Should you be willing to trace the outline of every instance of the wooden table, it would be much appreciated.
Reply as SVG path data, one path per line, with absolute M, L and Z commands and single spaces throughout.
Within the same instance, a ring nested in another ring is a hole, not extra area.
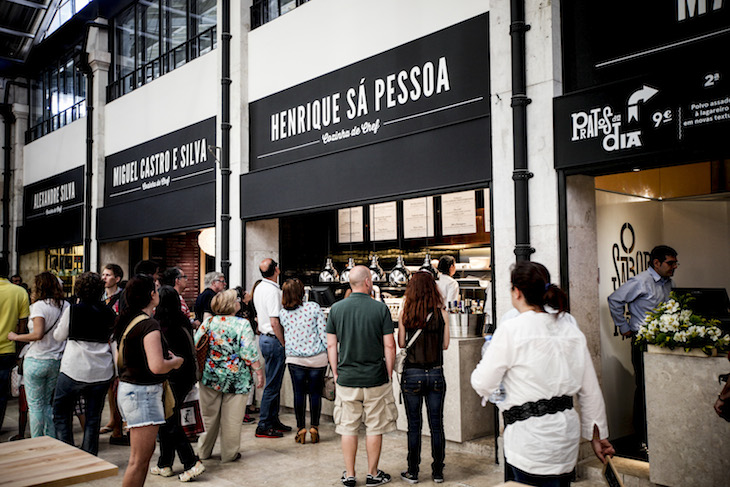
M 64 486 L 117 475 L 118 471 L 117 466 L 90 454 L 82 450 L 50 437 L 46 436 L 5 443 L 0 444 L 0 486 Z

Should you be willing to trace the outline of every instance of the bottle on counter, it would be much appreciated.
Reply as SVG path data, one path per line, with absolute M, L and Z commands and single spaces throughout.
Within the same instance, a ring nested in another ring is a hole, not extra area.
M 488 400 L 493 403 L 496 404 L 503 402 L 506 396 L 506 392 L 504 387 L 502 383 L 500 383 L 498 388 L 491 393 L 488 398 L 483 397 L 481 403 L 482 407 L 486 406 L 487 399 Z M 491 343 L 492 335 L 487 335 L 484 337 L 485 341 L 482 347 L 481 356 L 483 357 L 487 349 Z

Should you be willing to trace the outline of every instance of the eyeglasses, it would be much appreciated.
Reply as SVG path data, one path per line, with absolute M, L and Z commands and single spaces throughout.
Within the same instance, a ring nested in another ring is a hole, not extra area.
M 178 276 L 177 279 L 185 279 L 189 278 L 185 275 L 180 275 L 182 276 Z
M 224 283 L 227 281 L 224 279 L 216 279 L 212 281 L 215 282 L 219 282 Z
M 678 267 L 679 265 L 679 264 L 678 260 L 666 260 L 665 262 L 668 266 L 673 267 Z

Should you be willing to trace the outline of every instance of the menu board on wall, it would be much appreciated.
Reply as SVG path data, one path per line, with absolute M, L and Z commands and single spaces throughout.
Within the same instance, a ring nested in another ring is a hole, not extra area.
M 364 238 L 363 229 L 363 207 L 357 207 L 338 209 L 338 243 L 353 243 L 362 242 Z
M 444 236 L 451 235 L 468 234 L 477 232 L 476 223 L 476 195 L 474 191 L 461 192 L 442 195 L 441 199 L 442 205 L 442 233 Z
M 393 240 L 397 239 L 397 209 L 396 202 L 390 202 L 370 205 L 370 235 L 371 241 Z
M 434 237 L 433 197 L 426 197 L 403 200 L 403 220 L 404 238 L 415 238 Z

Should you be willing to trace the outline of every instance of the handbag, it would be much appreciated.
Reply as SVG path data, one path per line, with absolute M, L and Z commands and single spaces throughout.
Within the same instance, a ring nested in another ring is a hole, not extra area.
M 328 363 L 327 369 L 325 372 L 321 394 L 322 398 L 323 398 L 329 401 L 334 401 L 336 394 L 336 387 L 334 378 L 331 367 Z
M 202 376 L 207 360 L 209 350 L 210 342 L 210 338 L 207 330 L 203 329 L 203 333 L 195 344 L 195 351 L 197 363 L 197 374 L 199 380 Z
M 123 350 L 127 335 L 140 322 L 148 318 L 147 314 L 141 314 L 132 320 L 125 330 L 120 340 L 117 361 L 118 370 L 121 370 L 123 366 Z M 175 404 L 175 398 L 172 389 L 168 380 L 165 380 L 163 384 L 163 402 L 165 419 L 167 419 L 173 415 Z
M 397 374 L 401 375 L 405 367 L 406 358 L 408 349 L 412 346 L 415 341 L 420 335 L 423 330 L 419 329 L 411 338 L 406 345 L 406 347 L 401 349 L 396 356 L 394 366 L 394 370 Z

